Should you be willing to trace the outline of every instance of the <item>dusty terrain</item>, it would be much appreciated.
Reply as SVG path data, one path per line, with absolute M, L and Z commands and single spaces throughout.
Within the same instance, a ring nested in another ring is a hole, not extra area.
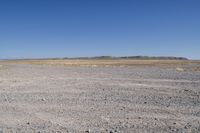
M 42 61 L 20 62 L 14 61 L 0 62 L 0 132 L 25 133 L 78 132 L 106 132 L 111 133 L 115 132 L 130 133 L 135 132 L 142 133 L 168 133 L 172 132 L 183 133 L 196 133 L 200 132 L 200 63 L 190 62 L 168 62 L 160 63 L 151 61 L 137 65 L 137 63 L 122 64 L 116 61 L 116 65 L 102 63 L 84 63 L 77 65 L 75 60 L 75 67 L 72 62 L 61 66 L 62 63 L 55 63 L 57 61 L 51 61 L 51 63 L 43 63 Z

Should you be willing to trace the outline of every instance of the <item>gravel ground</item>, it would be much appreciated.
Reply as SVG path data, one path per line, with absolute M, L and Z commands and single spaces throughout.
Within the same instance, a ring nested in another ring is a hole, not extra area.
M 168 133 L 172 132 L 183 133 L 196 133 L 200 132 L 200 72 L 184 71 L 178 71 L 172 68 L 151 67 L 143 66 L 119 67 L 73 67 L 36 65 L 10 64 L 4 64 L 0 66 L 0 132 L 26 133 L 81 132 L 99 132 L 112 133 L 116 132 L 129 133 Z

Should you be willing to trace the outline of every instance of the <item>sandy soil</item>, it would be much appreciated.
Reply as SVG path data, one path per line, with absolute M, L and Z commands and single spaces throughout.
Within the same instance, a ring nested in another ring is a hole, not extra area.
M 169 132 L 185 133 L 189 132 L 194 133 L 200 132 L 200 72 L 196 71 L 185 71 L 180 69 L 156 67 L 157 66 L 126 66 L 122 67 L 118 66 L 108 67 L 99 66 L 95 67 L 88 67 L 56 66 L 2 63 L 0 66 L 0 132 L 25 133 L 78 132 L 110 132 L 108 133 L 119 132 L 127 133 L 135 132 L 152 133 L 156 132 L 161 133 L 171 133 Z

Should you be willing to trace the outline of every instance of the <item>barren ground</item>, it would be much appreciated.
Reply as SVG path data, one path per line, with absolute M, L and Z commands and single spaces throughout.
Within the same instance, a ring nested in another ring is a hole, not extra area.
M 173 67 L 168 63 L 164 65 L 150 65 L 143 63 L 142 65 L 132 64 L 112 65 L 112 63 L 104 64 L 92 63 L 77 65 L 70 64 L 64 66 L 59 64 L 53 65 L 38 63 L 0 62 L 0 132 L 25 133 L 78 132 L 116 132 L 129 133 L 134 132 L 155 133 L 171 133 L 169 132 L 185 133 L 189 132 L 194 133 L 200 132 L 200 63 L 189 62 L 173 63 Z

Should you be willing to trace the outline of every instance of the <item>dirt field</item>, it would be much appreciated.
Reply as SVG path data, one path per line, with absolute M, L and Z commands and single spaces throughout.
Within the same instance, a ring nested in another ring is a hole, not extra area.
M 116 132 L 123 133 L 168 133 L 172 132 L 183 133 L 200 133 L 200 62 L 194 61 L 161 61 L 115 60 L 111 61 L 107 60 L 92 61 L 82 60 L 70 60 L 66 61 L 60 60 L 50 60 L 42 61 L 31 61 L 6 61 L 0 62 L 0 132 L 22 133 L 47 133 L 60 132 L 64 133 L 69 132 L 99 132 L 112 133 Z

